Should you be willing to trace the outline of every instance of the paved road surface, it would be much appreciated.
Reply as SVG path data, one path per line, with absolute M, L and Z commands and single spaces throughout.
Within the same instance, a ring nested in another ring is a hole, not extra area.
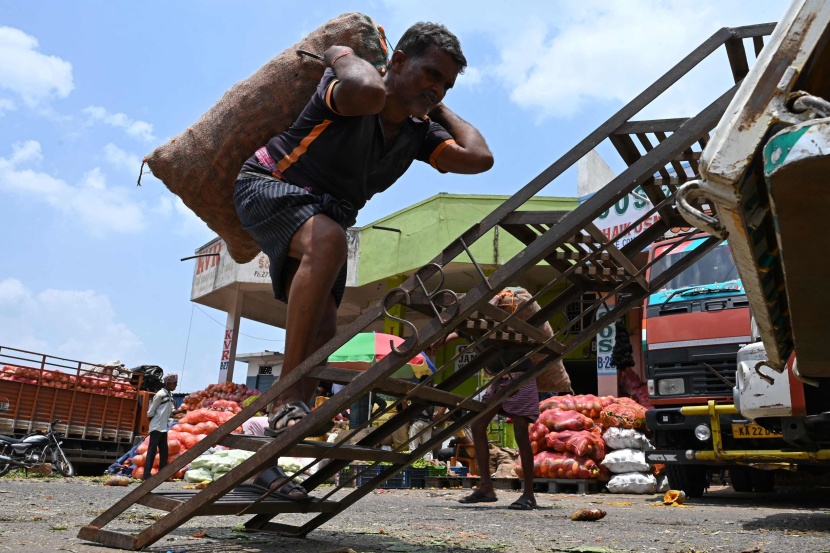
M 762 495 L 736 494 L 729 488 L 714 488 L 702 499 L 688 501 L 686 509 L 651 505 L 662 497 L 657 495 L 565 494 L 537 494 L 540 509 L 527 512 L 508 510 L 507 506 L 519 496 L 517 491 L 500 491 L 500 502 L 468 506 L 456 501 L 470 490 L 392 490 L 371 494 L 303 540 L 276 537 L 260 533 L 243 533 L 232 529 L 246 518 L 228 517 L 203 517 L 194 519 L 145 551 L 159 552 L 222 552 L 295 553 L 400 552 L 483 553 L 569 552 L 579 553 L 651 552 L 696 553 L 702 552 L 769 553 L 809 553 L 830 551 L 830 497 L 824 489 Z M 63 551 L 82 553 L 119 551 L 76 539 L 78 530 L 132 488 L 104 487 L 99 479 L 22 479 L 0 478 L 0 551 L 33 553 Z M 140 506 L 129 510 L 106 528 L 126 532 L 139 532 L 160 513 Z M 572 522 L 569 517 L 576 509 L 597 506 L 609 514 L 599 522 Z M 304 520 L 301 515 L 285 515 L 279 521 L 296 524 Z M 164 487 L 180 488 L 182 483 L 165 483 Z M 206 536 L 198 539 L 191 535 L 203 532 Z

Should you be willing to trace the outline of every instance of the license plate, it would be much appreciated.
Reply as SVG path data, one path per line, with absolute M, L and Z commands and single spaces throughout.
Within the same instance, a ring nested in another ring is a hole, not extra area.
M 732 433 L 734 438 L 779 438 L 782 436 L 756 424 L 748 424 L 732 423 Z

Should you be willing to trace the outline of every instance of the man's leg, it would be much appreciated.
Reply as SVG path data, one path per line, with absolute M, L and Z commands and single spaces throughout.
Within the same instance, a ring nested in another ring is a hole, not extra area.
M 302 225 L 291 239 L 285 277 L 288 296 L 288 306 L 286 320 L 286 338 L 281 378 L 286 377 L 312 353 L 336 334 L 336 304 L 331 291 L 347 257 L 347 247 L 344 229 L 327 216 L 320 214 L 312 217 Z M 275 402 L 271 410 L 275 410 L 285 403 L 298 400 L 307 402 L 316 387 L 316 382 L 308 380 L 289 387 Z M 291 293 L 292 288 L 299 293 Z
M 426 430 L 421 435 L 420 439 L 420 443 L 425 443 L 431 439 L 433 431 L 433 427 L 431 423 L 426 423 Z M 427 452 L 421 457 L 425 460 L 432 460 L 433 456 L 432 457 L 432 452 L 431 450 Z
M 310 218 L 299 228 L 291 240 L 285 272 L 285 287 L 288 297 L 288 306 L 286 318 L 286 338 L 281 378 L 287 376 L 313 352 L 334 336 L 336 329 L 337 304 L 331 292 L 338 275 L 347 258 L 347 248 L 344 229 L 327 216 L 320 214 Z M 309 402 L 318 382 L 311 379 L 304 379 L 283 392 L 270 407 L 272 413 L 284 404 L 294 401 Z M 271 490 L 278 490 L 288 498 L 298 500 L 307 497 L 307 492 L 295 482 L 289 482 L 285 476 L 277 477 L 273 469 L 267 469 L 260 475 Z M 288 426 L 295 423 L 287 421 Z M 296 293 L 290 293 L 293 287 Z
M 159 444 L 159 435 L 163 433 L 159 431 L 150 431 L 149 438 L 148 449 L 145 458 L 145 468 L 143 476 L 143 480 L 146 480 L 150 478 L 153 465 L 155 460 L 156 454 Z
M 167 438 L 168 434 L 165 432 L 160 432 L 161 435 L 159 441 L 158 445 L 159 453 L 159 470 L 165 467 L 168 463 L 168 443 Z
M 417 448 L 423 441 L 423 434 L 419 435 L 427 424 L 424 420 L 418 419 L 410 423 L 409 430 L 409 440 L 408 449 L 411 451 Z
M 483 415 L 474 422 L 470 427 L 474 443 L 475 459 L 480 479 L 476 491 L 459 501 L 463 503 L 471 503 L 483 501 L 495 501 L 496 497 L 490 472 L 489 463 L 489 443 L 487 437 L 487 427 L 494 416 L 498 413 L 500 406 L 495 405 L 485 411 Z
M 522 497 L 527 499 L 526 504 L 535 506 L 536 502 L 534 492 L 534 477 L 533 473 L 534 465 L 534 458 L 530 441 L 528 427 L 531 421 L 526 417 L 518 416 L 514 418 L 514 432 L 519 452 L 520 462 L 523 473 L 523 492 Z

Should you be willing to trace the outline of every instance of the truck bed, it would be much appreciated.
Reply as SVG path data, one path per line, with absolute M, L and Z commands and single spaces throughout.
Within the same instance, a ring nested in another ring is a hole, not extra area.
M 59 420 L 55 430 L 64 435 L 65 449 L 71 460 L 78 462 L 106 462 L 130 447 L 136 438 L 147 432 L 147 420 L 143 407 L 149 399 L 149 393 L 136 391 L 140 384 L 140 376 L 135 378 L 130 370 L 105 368 L 99 365 L 76 361 L 0 346 L 0 399 L 9 406 L 0 416 L 0 434 L 18 437 L 34 432 L 47 430 L 51 421 Z

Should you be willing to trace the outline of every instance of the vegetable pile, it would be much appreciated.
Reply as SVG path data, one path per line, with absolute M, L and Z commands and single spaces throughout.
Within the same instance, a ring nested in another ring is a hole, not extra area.
M 603 436 L 605 429 L 613 429 L 612 436 L 617 437 L 625 429 L 644 428 L 646 408 L 629 398 L 603 397 L 588 394 L 555 396 L 540 402 L 540 416 L 530 427 L 529 432 L 534 458 L 534 477 L 540 478 L 597 479 L 608 482 L 614 471 L 605 463 L 608 447 Z M 518 464 L 514 470 L 521 477 L 521 468 Z M 647 442 L 645 435 L 637 435 Z
M 44 386 L 90 393 L 100 394 L 115 397 L 133 399 L 137 393 L 135 388 L 126 378 L 119 378 L 115 375 L 108 375 L 103 377 L 82 375 L 78 376 L 54 370 L 38 369 L 5 365 L 0 370 L 0 380 L 5 380 L 30 384 L 41 384 Z
M 184 398 L 181 408 L 182 411 L 191 411 L 204 408 L 214 408 L 214 404 L 218 402 L 223 402 L 215 409 L 230 409 L 228 402 L 232 402 L 236 404 L 237 413 L 239 409 L 248 398 L 258 396 L 260 393 L 257 389 L 249 388 L 243 384 L 239 384 L 231 382 L 224 382 L 217 384 L 212 384 L 203 390 L 198 391 L 190 394 Z
M 254 455 L 254 452 L 242 450 L 229 450 L 217 451 L 211 454 L 204 454 L 196 458 L 191 464 L 184 476 L 185 480 L 192 483 L 206 482 L 216 480 L 240 464 L 248 458 Z
M 645 424 L 646 408 L 630 398 L 619 398 L 616 402 L 604 408 L 601 415 L 601 423 L 606 427 L 615 427 L 637 429 L 641 429 L 645 428 Z
M 592 394 L 584 395 L 572 395 L 554 396 L 544 400 L 540 404 L 540 411 L 556 408 L 566 411 L 575 411 L 595 421 L 599 420 L 603 409 L 615 402 L 617 398 L 610 396 L 605 396 L 599 397 Z
M 168 450 L 168 462 L 172 462 L 176 457 L 193 447 L 210 433 L 229 420 L 241 409 L 237 403 L 227 400 L 216 400 L 211 408 L 194 410 L 187 413 L 180 419 L 178 423 L 171 427 L 167 434 Z M 149 435 L 144 440 L 138 448 L 137 453 L 131 460 L 133 467 L 132 478 L 141 479 L 145 470 L 146 453 L 149 445 Z M 171 479 L 180 479 L 184 477 L 187 467 L 174 474 Z M 158 471 L 159 463 L 159 456 L 157 455 L 150 474 L 154 474 Z M 234 432 L 241 434 L 242 430 L 239 426 Z
M 167 433 L 168 455 L 168 464 L 174 460 L 186 449 L 183 442 L 193 444 L 188 447 L 190 447 L 202 439 L 206 435 L 200 435 L 191 442 L 180 436 L 180 433 L 172 430 Z M 149 436 L 142 441 L 137 450 L 137 455 L 133 456 L 130 463 L 135 467 L 132 472 L 132 478 L 137 479 L 142 479 L 146 469 L 146 456 L 149 445 Z M 159 467 L 160 456 L 157 453 L 151 470 L 151 474 L 157 474 Z M 179 479 L 183 478 L 185 470 L 181 470 L 173 475 L 170 479 Z

